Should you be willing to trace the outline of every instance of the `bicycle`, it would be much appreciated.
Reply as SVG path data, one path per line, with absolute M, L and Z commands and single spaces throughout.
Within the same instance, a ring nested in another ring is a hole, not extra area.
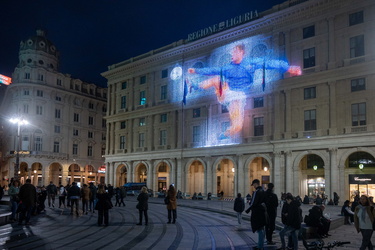
M 330 249 L 334 249 L 335 247 L 339 247 L 344 245 L 346 244 L 350 244 L 350 242 L 348 242 L 336 241 L 325 244 L 323 240 L 318 240 L 311 242 L 307 242 L 307 241 L 303 239 L 303 243 L 304 247 L 308 250 L 313 250 Z

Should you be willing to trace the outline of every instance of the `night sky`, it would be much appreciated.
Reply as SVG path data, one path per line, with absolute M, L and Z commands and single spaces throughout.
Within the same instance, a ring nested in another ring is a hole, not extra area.
M 287 0 L 145 0 L 0 0 L 0 29 L 1 33 L 0 46 L 0 74 L 10 76 L 18 63 L 19 42 L 37 34 L 35 29 L 42 28 L 46 30 L 48 39 L 54 44 L 60 52 L 60 72 L 70 74 L 74 77 L 106 88 L 106 79 L 99 74 L 106 71 L 108 66 L 164 46 L 182 39 L 187 39 L 188 34 L 236 16 L 255 10 L 259 12 L 269 9 L 274 5 L 281 3 Z

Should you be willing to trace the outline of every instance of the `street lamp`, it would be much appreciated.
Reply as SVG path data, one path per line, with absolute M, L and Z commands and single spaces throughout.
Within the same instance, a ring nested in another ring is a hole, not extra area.
M 17 124 L 17 132 L 16 149 L 16 161 L 14 169 L 14 179 L 17 180 L 18 180 L 19 174 L 20 173 L 19 168 L 19 160 L 20 142 L 20 134 L 21 130 L 20 129 L 21 125 L 27 125 L 28 123 L 28 121 L 24 119 L 20 118 L 11 118 L 9 121 L 14 124 Z

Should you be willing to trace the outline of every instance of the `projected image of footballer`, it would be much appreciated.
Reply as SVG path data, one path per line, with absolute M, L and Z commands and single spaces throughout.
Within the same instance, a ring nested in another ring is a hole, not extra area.
M 242 43 L 234 46 L 231 52 L 231 62 L 221 67 L 191 68 L 187 69 L 189 74 L 196 74 L 208 76 L 214 76 L 198 83 L 192 83 L 191 88 L 196 89 L 198 88 L 205 89 L 213 88 L 216 94 L 219 103 L 226 106 L 229 112 L 230 121 L 230 125 L 224 133 L 220 135 L 218 139 L 220 140 L 235 136 L 242 131 L 244 120 L 244 112 L 246 97 L 246 90 L 249 90 L 253 81 L 254 72 L 259 69 L 280 69 L 284 71 L 288 71 L 292 74 L 300 74 L 300 70 L 298 66 L 289 66 L 287 62 L 279 60 L 266 60 L 260 57 L 244 58 L 245 52 L 245 47 Z

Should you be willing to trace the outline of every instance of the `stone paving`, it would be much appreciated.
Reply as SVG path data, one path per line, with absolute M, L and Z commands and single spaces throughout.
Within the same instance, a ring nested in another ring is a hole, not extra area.
M 151 222 L 148 227 L 135 225 L 138 219 L 138 213 L 134 209 L 136 202 L 135 197 L 127 197 L 126 201 L 127 207 L 115 208 L 111 210 L 111 221 L 109 227 L 97 227 L 96 222 L 96 214 L 82 215 L 78 217 L 68 215 L 69 210 L 51 209 L 47 208 L 46 214 L 35 216 L 36 222 L 31 226 L 19 226 L 14 223 L 0 226 L 0 245 L 4 249 L 28 249 L 136 249 L 248 249 L 256 245 L 257 235 L 251 232 L 249 222 L 250 215 L 245 213 L 243 217 L 245 222 L 239 227 L 233 209 L 233 201 L 207 200 L 178 200 L 178 223 L 172 226 L 166 224 L 166 214 L 162 198 L 151 198 L 149 202 L 153 209 L 150 213 Z M 327 242 L 340 241 L 348 241 L 352 243 L 341 248 L 359 249 L 361 242 L 361 234 L 357 233 L 353 225 L 343 225 L 343 217 L 339 216 L 341 206 L 326 206 L 326 212 L 333 220 L 330 232 L 331 236 L 323 240 Z M 265 249 L 273 249 L 280 246 L 280 241 L 277 230 L 273 236 L 276 246 L 265 246 Z M 307 214 L 312 205 L 302 205 L 303 215 Z M 279 216 L 277 221 L 278 229 L 282 227 Z M 299 246 L 303 250 L 302 241 Z M 375 243 L 375 234 L 372 241 Z

